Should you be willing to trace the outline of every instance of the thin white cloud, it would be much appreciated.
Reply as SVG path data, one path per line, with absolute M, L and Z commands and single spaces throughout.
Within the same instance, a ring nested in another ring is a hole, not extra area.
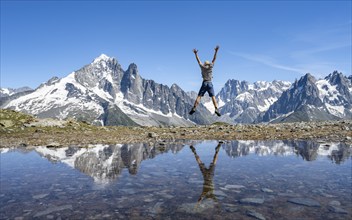
M 323 44 L 323 45 L 329 42 L 331 43 L 336 42 L 345 42 L 345 44 L 350 44 L 351 40 L 351 22 L 347 22 L 345 23 L 337 24 L 326 27 L 328 26 L 324 25 L 326 24 L 313 27 L 308 27 L 304 28 L 299 31 L 296 30 L 295 32 L 288 33 L 289 38 L 294 42 L 302 42 L 316 44 Z
M 323 52 L 327 52 L 339 49 L 350 47 L 352 46 L 351 29 L 351 21 L 346 23 L 338 24 L 329 27 L 323 26 L 315 27 L 308 29 L 302 30 L 298 32 L 292 33 L 288 35 L 291 41 L 292 42 L 304 45 L 309 49 L 298 50 L 291 53 L 293 57 L 307 56 Z
M 292 57 L 301 57 L 310 55 L 322 52 L 325 52 L 330 51 L 347 47 L 351 47 L 352 46 L 351 43 L 333 43 L 335 44 L 326 45 L 318 47 L 312 48 L 309 49 L 296 51 L 291 53 Z
M 248 60 L 257 62 L 265 65 L 271 67 L 288 71 L 296 72 L 301 74 L 307 72 L 306 69 L 293 67 L 280 64 L 276 60 L 271 57 L 265 56 L 266 55 L 252 54 L 248 54 L 240 53 L 229 51 L 230 54 L 243 58 Z

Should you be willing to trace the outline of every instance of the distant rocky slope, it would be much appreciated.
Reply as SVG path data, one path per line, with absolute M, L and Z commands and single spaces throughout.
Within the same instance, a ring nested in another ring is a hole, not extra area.
M 327 76 L 325 79 L 317 80 L 311 75 L 307 74 L 297 81 L 287 90 L 282 94 L 278 101 L 273 104 L 258 121 L 271 122 L 282 122 L 305 121 L 333 120 L 340 119 L 352 119 L 352 84 L 350 80 L 341 73 L 335 72 Z
M 222 114 L 227 115 L 236 123 L 253 123 L 257 118 L 260 113 L 264 112 L 282 95 L 283 91 L 287 90 L 291 86 L 291 82 L 281 81 L 275 81 L 271 82 L 259 81 L 252 84 L 245 81 L 232 80 L 228 80 L 217 96 L 218 101 L 220 106 L 220 110 Z
M 309 73 L 303 76 L 292 84 L 289 82 L 275 80 L 271 82 L 259 81 L 252 84 L 246 81 L 228 80 L 220 91 L 216 96 L 220 108 L 220 112 L 224 115 L 216 121 L 224 121 L 230 123 L 256 123 L 267 122 L 271 123 L 286 122 L 314 121 L 348 119 L 352 119 L 352 76 L 347 77 L 339 72 L 335 71 L 323 79 L 318 80 Z M 206 94 L 202 100 L 202 102 L 210 112 L 215 111 L 211 100 Z M 188 92 L 189 96 L 195 99 L 198 94 L 195 92 Z
M 28 87 L 22 87 L 20 88 L 15 89 L 11 88 L 0 88 L 0 98 L 11 96 L 15 94 L 20 93 L 31 91 L 32 91 L 34 90 Z
M 7 88 L 0 88 L 0 106 L 4 106 L 11 101 L 25 95 L 32 93 L 34 90 L 28 87 L 22 87 L 17 89 Z

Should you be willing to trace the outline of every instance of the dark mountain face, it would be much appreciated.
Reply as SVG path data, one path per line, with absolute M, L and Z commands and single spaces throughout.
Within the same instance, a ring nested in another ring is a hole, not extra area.
M 309 74 L 307 74 L 293 84 L 291 88 L 283 93 L 281 97 L 274 103 L 262 117 L 262 121 L 267 122 L 272 121 L 276 122 L 291 121 L 301 121 L 324 120 L 335 120 L 341 118 L 351 118 L 350 114 L 351 104 L 351 85 L 346 77 L 344 77 L 341 73 L 335 72 L 321 80 L 317 80 Z
M 221 113 L 230 117 L 233 122 L 240 123 L 254 123 L 258 116 L 268 109 L 271 104 L 273 103 L 281 96 L 282 92 L 289 88 L 292 83 L 281 81 L 277 81 L 269 82 L 259 81 L 252 84 L 245 81 L 232 80 L 228 80 L 224 86 L 216 97 L 221 107 L 220 109 Z

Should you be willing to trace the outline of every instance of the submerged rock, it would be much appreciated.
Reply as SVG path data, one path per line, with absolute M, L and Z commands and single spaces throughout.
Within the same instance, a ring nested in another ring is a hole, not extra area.
M 62 211 L 68 209 L 72 210 L 72 205 L 61 205 L 63 206 L 58 206 L 47 208 L 46 210 L 42 211 L 39 212 L 34 215 L 34 218 L 40 217 L 46 215 L 50 214 L 54 212 Z
M 44 198 L 50 194 L 40 194 L 32 196 L 33 199 L 40 199 Z
M 345 210 L 340 207 L 336 206 L 330 206 L 332 205 L 328 206 L 328 208 L 331 212 L 341 214 L 348 214 L 348 211 Z
M 209 209 L 215 208 L 216 204 L 214 201 L 210 200 L 205 200 L 199 203 L 183 203 L 178 209 L 179 212 L 183 212 L 191 214 L 200 213 L 201 213 Z
M 265 220 L 266 218 L 261 214 L 253 210 L 247 210 L 246 213 L 247 215 L 255 218 L 261 220 Z
M 266 188 L 262 188 L 261 191 L 264 192 L 269 193 L 273 193 L 273 190 Z
M 225 187 L 223 188 L 230 189 L 237 189 L 235 190 L 241 189 L 246 187 L 242 185 L 225 185 Z
M 214 195 L 219 196 L 226 197 L 227 195 L 223 192 L 220 190 L 215 190 L 214 193 Z
M 340 206 L 341 204 L 339 201 L 335 200 L 331 201 L 329 203 L 330 206 Z
M 264 199 L 260 198 L 245 198 L 243 199 L 242 200 L 241 198 L 240 203 L 244 204 L 255 205 L 259 205 L 264 203 Z
M 319 207 L 321 206 L 320 203 L 315 200 L 307 198 L 291 198 L 293 199 L 289 199 L 288 202 L 293 203 L 298 205 L 302 205 L 310 207 Z

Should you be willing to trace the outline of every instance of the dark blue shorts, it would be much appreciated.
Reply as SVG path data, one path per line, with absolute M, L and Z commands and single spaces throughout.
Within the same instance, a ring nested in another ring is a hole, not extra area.
M 211 81 L 203 81 L 202 85 L 199 91 L 198 96 L 199 96 L 203 97 L 206 92 L 208 92 L 209 96 L 212 97 L 214 96 L 214 90 L 213 85 Z

